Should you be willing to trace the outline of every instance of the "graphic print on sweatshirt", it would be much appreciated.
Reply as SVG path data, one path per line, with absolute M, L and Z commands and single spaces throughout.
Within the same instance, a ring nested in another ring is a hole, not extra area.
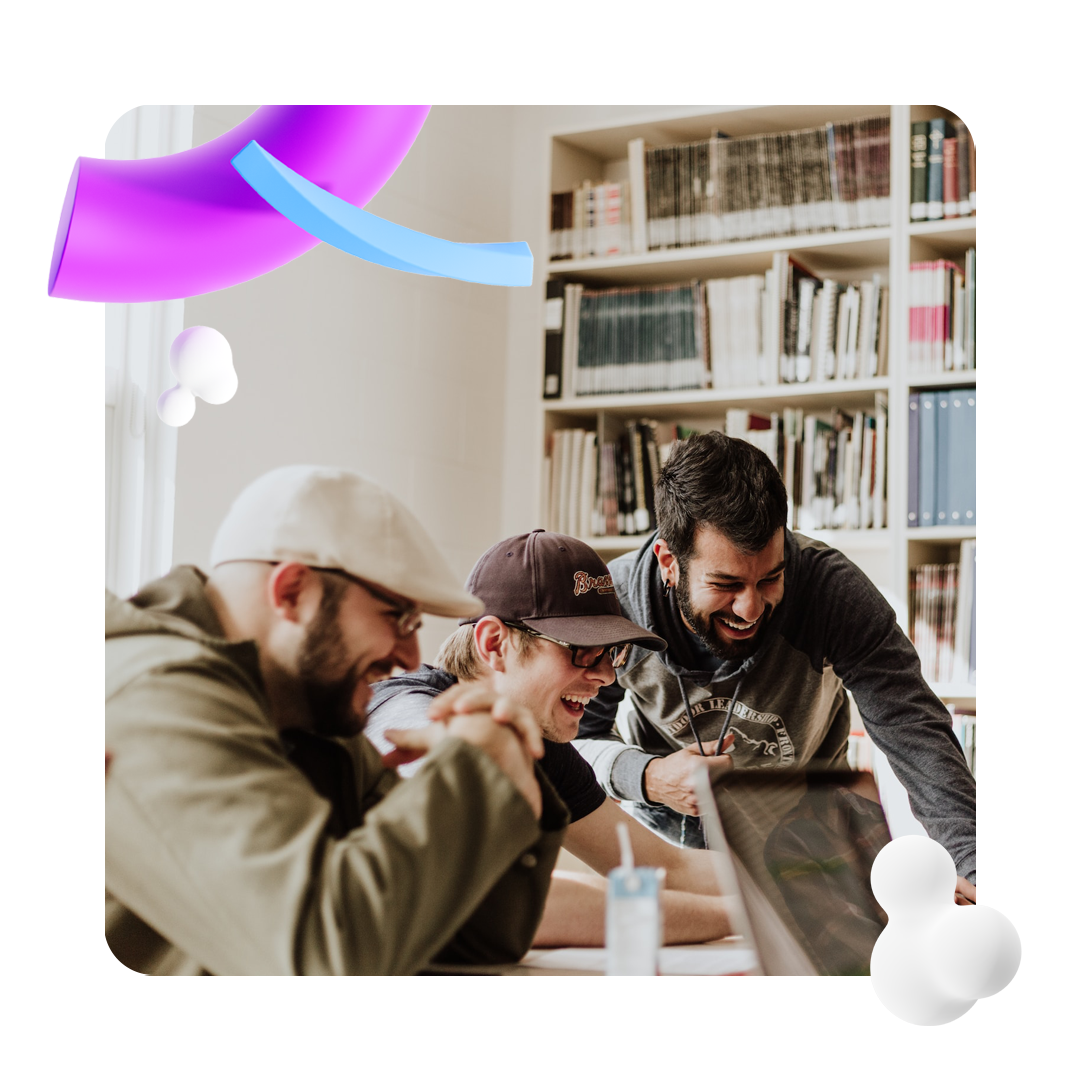
M 732 718 L 729 731 L 736 737 L 730 753 L 736 765 L 741 768 L 754 767 L 790 767 L 795 762 L 795 749 L 782 718 L 778 714 L 760 712 L 737 700 L 732 711 Z M 730 702 L 729 697 L 712 697 L 691 705 L 691 714 L 696 728 L 703 741 L 715 739 L 721 731 Z M 668 734 L 682 741 L 693 740 L 686 717 L 683 713 L 666 728 Z

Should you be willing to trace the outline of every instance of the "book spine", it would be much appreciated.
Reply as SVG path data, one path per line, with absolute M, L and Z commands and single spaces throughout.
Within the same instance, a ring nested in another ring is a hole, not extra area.
M 933 525 L 946 526 L 949 522 L 950 500 L 950 461 L 953 451 L 952 443 L 953 427 L 951 420 L 951 391 L 936 391 L 934 406 L 936 430 L 935 489 Z
M 916 527 L 921 524 L 919 511 L 920 447 L 919 429 L 921 416 L 920 397 L 919 392 L 909 393 L 908 419 L 908 438 L 907 442 L 908 456 L 907 478 L 908 494 L 908 502 L 907 523 L 909 527 Z
M 936 404 L 936 393 L 932 391 L 919 392 L 919 484 L 918 499 L 919 527 L 928 527 L 934 525 L 936 513 L 936 475 L 937 453 L 936 438 L 937 428 L 935 412 Z
M 946 118 L 940 117 L 929 120 L 927 160 L 927 220 L 941 219 L 944 214 L 943 175 L 944 153 L 944 142 L 946 135 Z
M 597 435 L 596 431 L 587 431 L 584 436 L 582 455 L 582 474 L 580 492 L 579 517 L 579 537 L 588 538 L 600 532 L 597 522 Z
M 549 279 L 546 284 L 545 319 L 545 358 L 543 392 L 543 399 L 558 399 L 562 393 L 562 374 L 565 301 L 565 283 L 559 279 Z
M 957 458 L 956 478 L 959 489 L 956 500 L 959 511 L 959 525 L 973 527 L 977 524 L 976 501 L 976 390 L 971 388 L 959 390 L 960 400 L 954 445 Z
M 955 127 L 957 134 L 957 212 L 958 216 L 967 216 L 971 214 L 970 186 L 970 136 L 965 124 L 957 120 Z
M 954 218 L 959 216 L 958 206 L 959 192 L 958 159 L 958 146 L 956 137 L 943 139 L 943 218 Z
M 880 529 L 887 527 L 888 487 L 887 467 L 888 423 L 888 395 L 878 390 L 875 394 L 875 418 L 874 473 L 872 483 L 872 498 L 873 504 L 872 527 Z

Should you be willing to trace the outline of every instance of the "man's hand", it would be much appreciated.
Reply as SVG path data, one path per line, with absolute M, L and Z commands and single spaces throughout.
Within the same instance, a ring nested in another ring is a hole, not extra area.
M 652 759 L 646 767 L 643 779 L 646 797 L 653 802 L 663 803 L 679 813 L 699 816 L 699 807 L 694 782 L 694 774 L 702 760 L 708 766 L 711 779 L 727 774 L 733 767 L 732 757 L 725 752 L 716 757 L 717 742 L 713 740 L 702 744 L 706 755 L 703 759 L 696 745 L 687 747 L 665 757 Z M 723 752 L 731 749 L 735 736 L 729 732 L 724 741 Z
M 976 901 L 976 888 L 967 879 L 958 876 L 956 888 L 954 895 L 954 901 L 959 906 L 975 905 Z
M 464 715 L 454 715 L 444 722 L 435 722 L 422 729 L 389 729 L 383 734 L 396 748 L 383 758 L 383 764 L 390 768 L 413 761 L 429 752 L 448 736 L 455 736 L 483 750 L 503 771 L 526 799 L 535 817 L 539 819 L 542 807 L 540 787 L 534 772 L 533 757 L 515 726 L 494 719 L 489 712 L 472 712 Z
M 458 683 L 433 700 L 428 712 L 429 717 L 434 721 L 447 722 L 454 716 L 475 713 L 485 713 L 498 723 L 506 724 L 515 730 L 532 757 L 542 758 L 544 751 L 541 731 L 530 711 L 506 697 L 502 697 L 480 687 L 473 687 Z

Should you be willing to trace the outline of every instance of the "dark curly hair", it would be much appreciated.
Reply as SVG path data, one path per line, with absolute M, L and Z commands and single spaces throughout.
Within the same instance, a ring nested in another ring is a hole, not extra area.
M 681 565 L 694 554 L 696 528 L 704 524 L 716 529 L 741 551 L 755 553 L 764 549 L 777 530 L 787 525 L 788 498 L 781 475 L 764 452 L 746 442 L 714 431 L 676 441 L 655 486 L 655 502 L 658 533 Z

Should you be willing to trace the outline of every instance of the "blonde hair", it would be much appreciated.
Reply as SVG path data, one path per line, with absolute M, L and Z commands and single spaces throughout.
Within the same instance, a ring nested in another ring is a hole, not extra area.
M 467 624 L 457 628 L 443 643 L 435 659 L 435 665 L 461 681 L 472 681 L 480 678 L 489 670 L 476 649 L 473 624 Z M 511 642 L 522 658 L 526 658 L 532 652 L 535 642 L 532 636 L 513 627 L 507 627 Z

